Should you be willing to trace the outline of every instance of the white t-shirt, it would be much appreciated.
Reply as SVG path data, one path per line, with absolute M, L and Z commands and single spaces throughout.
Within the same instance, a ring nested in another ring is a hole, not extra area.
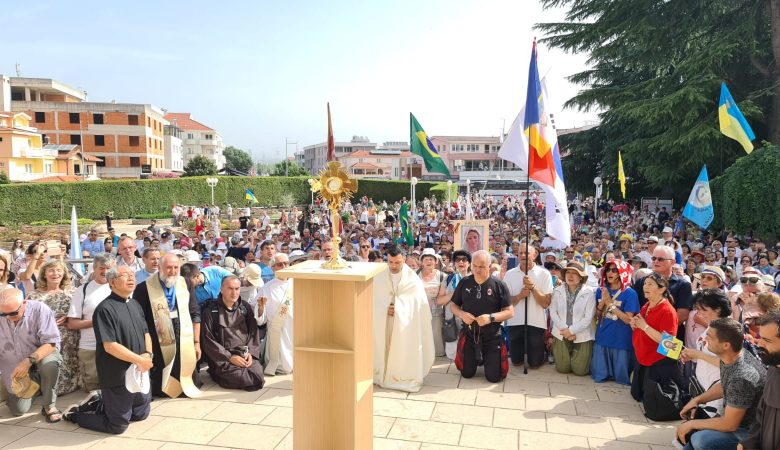
M 74 292 L 70 308 L 67 317 L 72 317 L 77 319 L 92 320 L 93 313 L 98 304 L 108 297 L 111 293 L 111 289 L 108 283 L 104 284 L 99 284 L 94 281 L 90 281 L 86 286 L 86 297 L 84 294 L 85 290 L 84 287 L 77 288 Z M 93 327 L 80 329 L 80 334 L 79 349 L 96 351 L 96 337 Z
M 552 277 L 548 271 L 539 265 L 535 265 L 529 272 L 529 276 L 539 291 L 546 295 L 553 292 Z M 528 325 L 545 329 L 547 328 L 547 322 L 544 310 L 535 299 L 528 303 Z M 505 275 L 503 281 L 508 285 L 510 295 L 514 296 L 520 293 L 523 288 L 523 279 L 526 274 L 517 267 L 508 271 Z M 525 324 L 525 308 L 524 303 L 527 299 L 521 299 L 514 307 L 514 316 L 504 323 L 508 326 L 516 326 Z

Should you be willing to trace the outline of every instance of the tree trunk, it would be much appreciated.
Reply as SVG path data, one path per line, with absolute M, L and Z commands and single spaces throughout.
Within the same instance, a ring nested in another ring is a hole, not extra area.
M 768 140 L 774 144 L 780 145 L 780 0 L 770 0 L 769 5 L 770 12 L 771 40 L 772 52 L 774 57 L 774 61 L 770 66 L 770 85 L 773 86 L 773 94 L 771 107 L 769 117 L 767 122 L 768 126 Z

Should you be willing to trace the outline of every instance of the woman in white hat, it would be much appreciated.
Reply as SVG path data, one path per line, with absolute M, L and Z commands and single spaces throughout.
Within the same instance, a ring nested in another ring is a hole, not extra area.
M 587 276 L 582 265 L 577 262 L 570 262 L 562 271 L 565 283 L 553 290 L 552 299 L 549 309 L 552 325 L 553 342 L 552 349 L 555 360 L 556 370 L 560 373 L 573 373 L 579 376 L 587 375 L 589 371 L 595 335 L 593 327 L 593 319 L 596 307 L 594 289 L 586 285 Z

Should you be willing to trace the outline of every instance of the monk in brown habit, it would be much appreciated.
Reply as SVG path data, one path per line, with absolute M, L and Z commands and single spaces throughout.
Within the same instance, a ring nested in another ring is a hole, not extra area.
M 243 389 L 249 391 L 260 390 L 264 384 L 263 368 L 260 362 L 261 341 L 266 331 L 258 327 L 252 308 L 249 304 L 240 298 L 241 280 L 233 275 L 223 279 L 218 299 L 206 305 L 202 313 L 201 334 L 201 342 L 204 360 L 208 362 L 209 367 L 208 371 L 214 381 L 222 387 L 230 389 Z

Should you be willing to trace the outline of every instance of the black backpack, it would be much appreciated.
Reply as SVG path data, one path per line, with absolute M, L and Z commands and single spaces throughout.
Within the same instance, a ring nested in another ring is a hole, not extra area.
M 653 380 L 649 377 L 645 375 L 643 386 L 643 398 L 642 400 L 645 411 L 644 415 L 648 418 L 655 421 L 671 421 L 680 420 L 680 411 L 684 405 L 683 393 L 673 380 L 669 379 L 657 381 Z

